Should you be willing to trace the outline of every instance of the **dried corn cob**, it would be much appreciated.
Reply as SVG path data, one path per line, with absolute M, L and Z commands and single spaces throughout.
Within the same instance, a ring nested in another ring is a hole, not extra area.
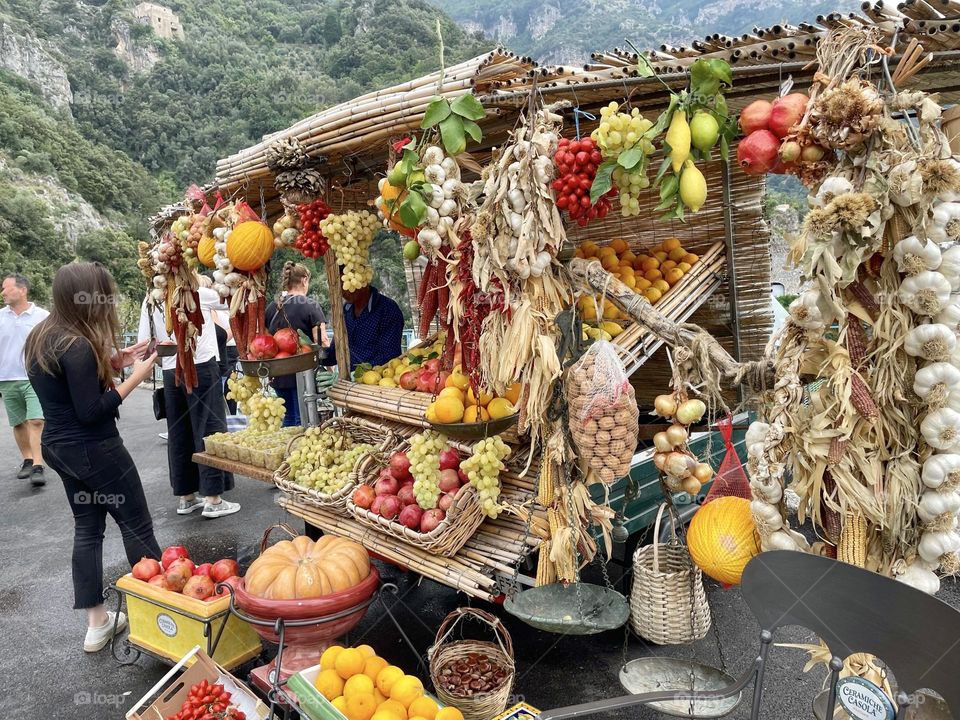
M 548 447 L 544 450 L 541 462 L 541 466 L 538 487 L 538 502 L 545 507 L 549 506 L 554 500 L 554 486 L 555 468 L 552 460 L 553 456 L 553 452 Z
M 856 280 L 846 287 L 853 296 L 865 309 L 872 319 L 876 319 L 880 310 L 879 305 L 876 299 L 866 286 L 860 280 Z
M 862 513 L 848 512 L 845 515 L 837 552 L 837 559 L 859 567 L 864 567 L 866 563 L 867 551 L 867 519 Z
M 842 533 L 842 527 L 841 518 L 839 512 L 830 508 L 822 499 L 821 504 L 821 522 L 825 537 L 832 545 L 836 545 L 840 540 Z M 829 470 L 825 470 L 823 477 L 823 485 L 821 491 L 822 498 L 832 498 L 836 492 L 836 484 Z
M 538 587 L 556 582 L 557 578 L 556 568 L 550 557 L 550 542 L 544 539 L 539 546 L 539 555 L 535 582 L 535 586 Z
M 880 415 L 871 393 L 867 385 L 860 375 L 855 372 L 851 376 L 851 402 L 857 411 L 864 419 L 872 421 Z
M 847 441 L 834 436 L 831 440 L 830 446 L 828 451 L 827 460 L 828 465 L 838 464 L 843 457 L 846 449 Z M 826 485 L 826 474 L 825 472 L 824 482 Z
M 865 362 L 867 356 L 866 349 L 866 340 L 861 322 L 858 318 L 849 312 L 847 316 L 846 339 L 846 348 L 853 368 L 859 370 Z

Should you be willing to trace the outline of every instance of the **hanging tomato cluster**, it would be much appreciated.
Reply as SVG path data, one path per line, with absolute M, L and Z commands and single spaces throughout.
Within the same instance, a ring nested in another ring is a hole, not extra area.
M 328 217 L 331 213 L 331 209 L 323 200 L 318 198 L 312 202 L 298 205 L 297 210 L 300 222 L 300 232 L 294 243 L 294 247 L 306 257 L 315 259 L 324 255 L 329 247 L 329 243 L 320 229 L 320 222 Z
M 558 149 L 554 156 L 559 175 L 552 185 L 557 194 L 556 205 L 562 211 L 566 211 L 570 218 L 576 220 L 581 227 L 594 218 L 605 218 L 611 206 L 609 198 L 613 190 L 601 196 L 594 205 L 590 201 L 590 190 L 602 159 L 601 152 L 592 139 L 571 140 L 567 138 L 559 138 Z

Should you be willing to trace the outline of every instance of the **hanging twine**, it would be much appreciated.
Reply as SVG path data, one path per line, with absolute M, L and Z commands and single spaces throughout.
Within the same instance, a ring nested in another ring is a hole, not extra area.
M 580 140 L 581 136 L 580 129 L 580 118 L 582 117 L 587 120 L 594 121 L 598 118 L 593 114 L 582 110 L 577 106 L 573 108 L 574 124 L 575 122 L 576 139 Z

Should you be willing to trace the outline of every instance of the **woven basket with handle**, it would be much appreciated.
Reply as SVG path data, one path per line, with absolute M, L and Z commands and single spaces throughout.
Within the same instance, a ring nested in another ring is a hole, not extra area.
M 351 496 L 345 499 L 347 510 L 361 523 L 392 535 L 431 554 L 449 557 L 457 553 L 482 524 L 484 517 L 477 489 L 470 483 L 459 489 L 452 504 L 447 510 L 444 518 L 433 531 L 425 533 L 406 527 L 395 519 L 391 520 L 353 503 Z M 356 481 L 352 483 L 353 488 L 361 484 L 374 485 L 381 469 L 388 464 L 388 456 L 381 454 L 371 462 L 360 461 L 355 469 Z M 469 448 L 455 443 L 450 443 L 463 457 L 470 454 Z M 405 451 L 411 446 L 405 441 L 393 451 Z
M 398 442 L 398 436 L 391 430 L 363 418 L 347 417 L 334 417 L 321 424 L 322 429 L 333 428 L 348 434 L 355 443 L 372 443 L 376 449 L 372 452 L 363 454 L 358 460 L 346 483 L 334 493 L 322 493 L 314 489 L 297 484 L 291 477 L 291 467 L 285 460 L 274 472 L 274 485 L 303 503 L 326 508 L 343 508 L 356 483 L 357 471 L 366 466 L 375 463 L 379 457 L 385 456 Z M 287 457 L 303 436 L 302 433 L 291 438 L 286 449 Z
M 663 645 L 688 643 L 704 637 L 711 625 L 711 615 L 702 580 L 701 570 L 693 564 L 686 546 L 679 541 L 674 513 L 670 508 L 671 536 L 669 543 L 659 543 L 661 520 L 668 506 L 664 503 L 660 506 L 654 527 L 653 543 L 638 548 L 633 559 L 633 583 L 630 598 L 630 626 L 636 634 L 652 642 Z
M 515 666 L 511 636 L 499 618 L 485 611 L 464 606 L 449 613 L 439 628 L 433 646 L 427 650 L 431 681 L 438 697 L 444 705 L 453 705 L 461 711 L 465 720 L 489 720 L 503 712 L 507 706 L 515 677 Z M 451 662 L 468 659 L 472 655 L 478 655 L 505 669 L 507 673 L 502 685 L 490 692 L 468 697 L 452 694 L 446 690 L 440 674 L 443 668 Z M 487 626 L 494 632 L 495 642 L 470 639 L 451 640 L 454 629 L 464 619 L 476 620 Z

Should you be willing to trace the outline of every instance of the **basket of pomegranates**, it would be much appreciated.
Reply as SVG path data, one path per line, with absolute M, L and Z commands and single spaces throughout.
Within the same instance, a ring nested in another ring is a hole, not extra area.
M 430 664 L 430 675 L 438 698 L 444 705 L 455 706 L 462 712 L 465 720 L 485 720 L 500 715 L 507 707 L 515 676 L 515 666 L 511 636 L 501 620 L 488 612 L 464 606 L 453 611 L 444 619 L 438 630 L 434 645 L 427 652 Z M 454 631 L 463 620 L 474 620 L 488 627 L 493 633 L 494 641 L 455 638 Z
M 303 503 L 328 508 L 344 508 L 347 500 L 356 483 L 357 472 L 372 466 L 398 444 L 399 439 L 392 430 L 359 417 L 336 417 L 328 420 L 318 427 L 311 427 L 291 438 L 287 445 L 285 459 L 274 472 L 274 485 Z
M 461 460 L 470 456 L 470 450 L 462 446 L 451 447 L 443 436 L 430 430 L 413 436 L 401 444 L 389 457 L 358 467 L 356 486 L 347 501 L 347 509 L 360 523 L 379 529 L 432 554 L 447 557 L 454 555 L 476 531 L 485 517 L 477 491 L 460 468 Z
M 316 349 L 302 339 L 296 330 L 287 327 L 278 330 L 273 335 L 267 334 L 256 335 L 250 342 L 247 351 L 247 358 L 240 360 L 241 369 L 245 375 L 275 377 L 295 374 L 301 372 L 315 369 L 319 363 Z

